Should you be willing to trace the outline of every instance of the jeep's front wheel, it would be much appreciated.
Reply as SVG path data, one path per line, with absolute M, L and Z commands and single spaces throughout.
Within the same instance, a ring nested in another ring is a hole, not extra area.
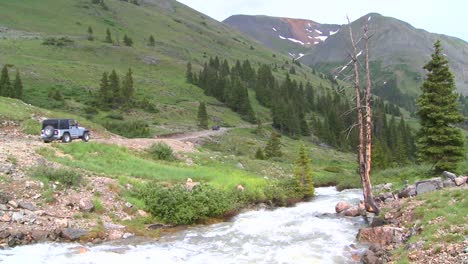
M 88 142 L 90 138 L 89 133 L 88 132 L 84 132 L 82 138 L 82 139 L 84 142 Z
M 72 139 L 69 133 L 64 133 L 62 137 L 62 142 L 65 143 L 69 143 L 73 140 Z

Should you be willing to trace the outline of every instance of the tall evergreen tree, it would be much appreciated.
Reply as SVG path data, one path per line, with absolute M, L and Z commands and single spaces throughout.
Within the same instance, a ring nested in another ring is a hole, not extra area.
M 191 83 L 193 83 L 193 79 L 192 66 L 191 62 L 189 62 L 187 63 L 186 72 L 186 79 L 187 83 L 193 84 Z
M 270 138 L 267 143 L 264 153 L 265 153 L 265 157 L 269 158 L 274 157 L 281 157 L 283 154 L 281 150 L 281 144 L 280 139 L 281 135 L 273 131 L 270 136 Z
M 133 40 L 125 34 L 123 40 L 125 45 L 129 47 L 131 47 L 133 44 Z
M 109 88 L 111 96 L 111 103 L 113 107 L 117 107 L 121 101 L 121 96 L 120 81 L 118 76 L 115 70 L 112 70 L 111 74 L 109 76 Z
M 13 90 L 12 97 L 14 98 L 21 99 L 23 94 L 23 86 L 22 81 L 21 79 L 19 70 L 17 70 L 16 74 L 16 78 L 13 85 Z
M 4 65 L 1 72 L 0 79 L 0 96 L 9 97 L 10 95 L 11 85 L 9 76 L 8 71 L 7 65 Z
M 208 116 L 205 104 L 204 102 L 200 102 L 199 104 L 198 111 L 198 125 L 200 128 L 207 129 L 208 127 Z
M 104 107 L 108 107 L 111 105 L 112 99 L 109 82 L 107 72 L 104 72 L 101 79 L 99 93 L 99 100 Z
M 435 50 L 430 61 L 423 68 L 428 71 L 427 77 L 422 86 L 422 93 L 417 101 L 419 108 L 417 112 L 421 122 L 421 126 L 417 143 L 418 147 L 418 156 L 420 161 L 429 163 L 434 165 L 434 172 L 449 171 L 457 171 L 458 163 L 465 158 L 464 141 L 460 129 L 452 125 L 463 121 L 463 116 L 460 114 L 458 106 L 458 96 L 455 92 L 455 85 L 454 78 L 448 66 L 448 61 L 443 54 L 440 41 L 436 41 L 434 45 Z
M 310 159 L 308 154 L 304 145 L 301 144 L 299 151 L 298 159 L 297 159 L 294 172 L 294 179 L 298 188 L 298 190 L 305 198 L 314 196 L 315 191 L 314 187 L 313 178 L 310 166 Z
M 263 160 L 265 159 L 265 155 L 262 149 L 263 148 L 258 148 L 255 154 L 255 158 L 259 160 Z
M 106 30 L 106 35 L 105 42 L 109 43 L 113 43 L 112 36 L 111 38 L 111 33 L 108 27 Z
M 129 103 L 132 99 L 134 95 L 134 85 L 131 68 L 130 67 L 123 81 L 122 82 L 122 98 L 125 103 Z
M 154 35 L 150 35 L 148 42 L 148 46 L 153 47 L 155 46 L 155 40 L 153 36 Z

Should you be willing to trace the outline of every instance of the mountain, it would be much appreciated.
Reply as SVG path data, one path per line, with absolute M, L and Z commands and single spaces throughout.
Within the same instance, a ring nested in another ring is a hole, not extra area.
M 204 95 L 203 90 L 187 83 L 185 79 L 186 64 L 190 61 L 196 74 L 211 57 L 218 56 L 233 65 L 236 61 L 248 59 L 256 67 L 261 64 L 282 65 L 290 58 L 279 54 L 228 26 L 173 0 L 142 0 L 134 1 L 112 0 L 22 0 L 18 1 L 0 1 L 0 67 L 7 65 L 10 72 L 10 78 L 14 78 L 16 70 L 20 71 L 24 86 L 24 101 L 45 108 L 57 108 L 91 118 L 95 121 L 102 124 L 141 120 L 147 123 L 151 132 L 157 134 L 197 129 L 196 116 L 198 102 L 203 101 L 207 102 L 210 122 L 234 126 L 243 122 L 239 116 L 212 97 Z M 115 69 L 121 80 L 130 68 L 132 68 L 137 106 L 126 110 L 116 109 L 102 110 L 91 103 L 98 91 L 102 75 Z M 269 117 L 269 109 L 260 106 L 252 95 L 252 102 L 255 112 L 266 121 Z M 296 76 L 299 81 L 306 75 L 311 82 L 319 83 L 320 78 L 311 74 L 305 69 L 296 69 L 304 73 Z M 123 41 L 125 35 L 133 41 L 132 47 L 126 46 Z M 111 35 L 112 43 L 105 43 L 107 29 Z M 154 105 L 153 113 L 145 110 L 148 104 Z M 154 38 L 154 46 L 148 46 L 150 35 Z M 283 77 L 289 68 L 276 72 Z
M 371 13 L 356 20 L 351 23 L 355 35 L 361 34 L 364 22 L 368 19 L 370 29 L 373 35 L 370 44 L 370 49 L 374 83 L 378 94 L 397 103 L 403 97 L 410 101 L 418 94 L 420 85 L 425 75 L 422 65 L 430 59 L 430 55 L 433 51 L 433 43 L 438 39 L 442 40 L 442 45 L 456 79 L 458 91 L 464 94 L 468 94 L 468 43 L 460 39 L 444 35 L 431 33 L 421 29 L 417 29 L 407 23 L 394 18 L 383 16 L 375 13 Z M 285 54 L 289 54 L 303 63 L 319 69 L 323 72 L 335 75 L 339 66 L 344 66 L 349 60 L 346 52 L 350 49 L 348 25 L 321 24 L 309 20 L 273 17 L 236 15 L 228 18 L 224 22 L 236 29 L 247 34 L 268 46 Z

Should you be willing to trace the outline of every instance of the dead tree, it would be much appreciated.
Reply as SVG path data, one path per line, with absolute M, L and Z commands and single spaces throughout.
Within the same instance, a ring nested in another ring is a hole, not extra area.
M 367 211 L 378 214 L 380 210 L 376 204 L 373 197 L 371 180 L 370 179 L 372 151 L 372 118 L 371 95 L 371 85 L 369 59 L 369 50 L 368 43 L 370 38 L 368 30 L 368 23 L 367 21 L 364 27 L 364 34 L 363 38 L 364 42 L 365 56 L 366 85 L 364 107 L 362 101 L 362 93 L 359 70 L 359 63 L 358 58 L 362 51 L 358 53 L 357 49 L 357 45 L 354 39 L 351 24 L 348 17 L 349 33 L 352 47 L 351 60 L 354 67 L 354 85 L 356 100 L 357 121 L 359 142 L 358 151 L 358 157 L 359 171 L 363 193 L 365 207 Z

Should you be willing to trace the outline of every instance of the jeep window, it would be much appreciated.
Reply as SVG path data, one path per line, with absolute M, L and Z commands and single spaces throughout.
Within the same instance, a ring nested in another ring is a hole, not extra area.
M 76 125 L 76 121 L 72 119 L 70 119 L 69 122 L 69 126 L 71 127 Z
M 59 129 L 69 129 L 69 120 L 60 120 L 59 125 Z
M 47 126 L 51 126 L 55 128 L 56 129 L 57 129 L 59 125 L 58 126 L 59 121 L 57 120 L 44 120 L 42 123 L 42 129 L 43 129 Z

